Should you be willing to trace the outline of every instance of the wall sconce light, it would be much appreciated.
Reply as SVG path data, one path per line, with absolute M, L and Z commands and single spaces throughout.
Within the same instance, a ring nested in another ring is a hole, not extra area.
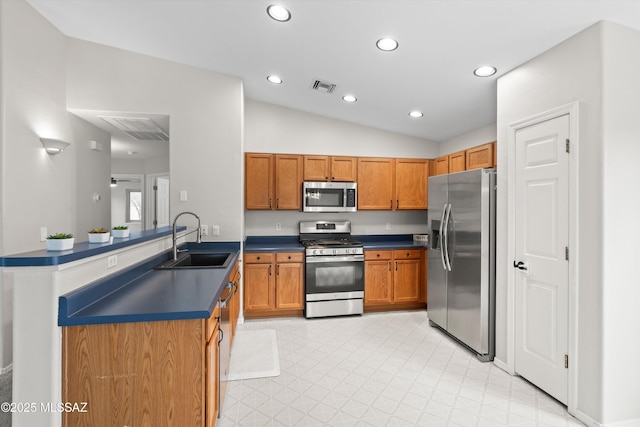
M 42 144 L 46 152 L 51 155 L 55 155 L 61 152 L 71 144 L 64 141 L 54 139 L 46 138 L 40 138 Z
M 112 177 L 111 180 L 110 186 L 112 187 L 116 187 L 117 185 L 117 181 L 116 179 Z

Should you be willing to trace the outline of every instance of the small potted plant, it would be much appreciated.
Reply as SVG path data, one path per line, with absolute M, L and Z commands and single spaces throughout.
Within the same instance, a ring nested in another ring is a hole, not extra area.
M 69 250 L 73 248 L 75 238 L 72 234 L 64 233 L 57 233 L 47 236 L 47 250 L 52 251 L 60 251 Z
M 110 238 L 110 234 L 108 230 L 104 228 L 95 228 L 88 232 L 89 243 L 102 243 L 109 242 Z
M 114 238 L 125 238 L 129 237 L 129 231 L 128 226 L 114 226 L 111 232 Z

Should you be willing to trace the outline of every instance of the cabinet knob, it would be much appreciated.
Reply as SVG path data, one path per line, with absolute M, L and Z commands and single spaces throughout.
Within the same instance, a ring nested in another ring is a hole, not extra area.
M 291 256 L 288 256 L 288 259 L 291 259 Z
M 377 257 L 380 257 L 380 254 L 378 252 Z
M 258 255 L 257 260 L 260 260 L 262 258 L 259 256 Z
M 407 253 L 407 257 L 410 257 L 410 253 Z
M 335 180 L 335 177 L 332 177 L 332 180 Z

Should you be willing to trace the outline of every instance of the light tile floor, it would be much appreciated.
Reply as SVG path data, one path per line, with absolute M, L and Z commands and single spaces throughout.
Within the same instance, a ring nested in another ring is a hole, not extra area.
M 565 407 L 523 379 L 511 376 L 490 363 L 481 363 L 472 354 L 438 330 L 429 326 L 426 312 L 416 311 L 306 320 L 301 318 L 249 321 L 238 327 L 250 329 L 276 329 L 281 372 L 277 377 L 229 382 L 218 426 L 394 426 L 584 426 L 569 414 Z

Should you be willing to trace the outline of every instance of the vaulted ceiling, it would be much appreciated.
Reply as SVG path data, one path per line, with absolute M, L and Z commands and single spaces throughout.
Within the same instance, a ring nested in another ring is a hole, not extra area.
M 27 1 L 66 35 L 240 77 L 248 98 L 435 141 L 442 141 L 496 122 L 496 78 L 600 20 L 609 20 L 640 30 L 640 1 L 546 0 L 217 0 L 29 0 Z M 291 11 L 291 20 L 279 22 L 267 16 L 266 9 L 272 3 L 282 4 Z M 376 41 L 387 36 L 400 44 L 396 50 L 384 52 L 376 48 Z M 475 77 L 472 71 L 483 64 L 497 67 L 497 73 L 489 77 Z M 336 85 L 331 93 L 311 89 L 316 80 Z M 268 75 L 279 75 L 283 82 L 276 85 L 267 81 Z M 347 103 L 341 99 L 346 94 L 357 96 L 357 102 Z M 422 111 L 423 117 L 414 119 L 407 114 L 413 110 Z

